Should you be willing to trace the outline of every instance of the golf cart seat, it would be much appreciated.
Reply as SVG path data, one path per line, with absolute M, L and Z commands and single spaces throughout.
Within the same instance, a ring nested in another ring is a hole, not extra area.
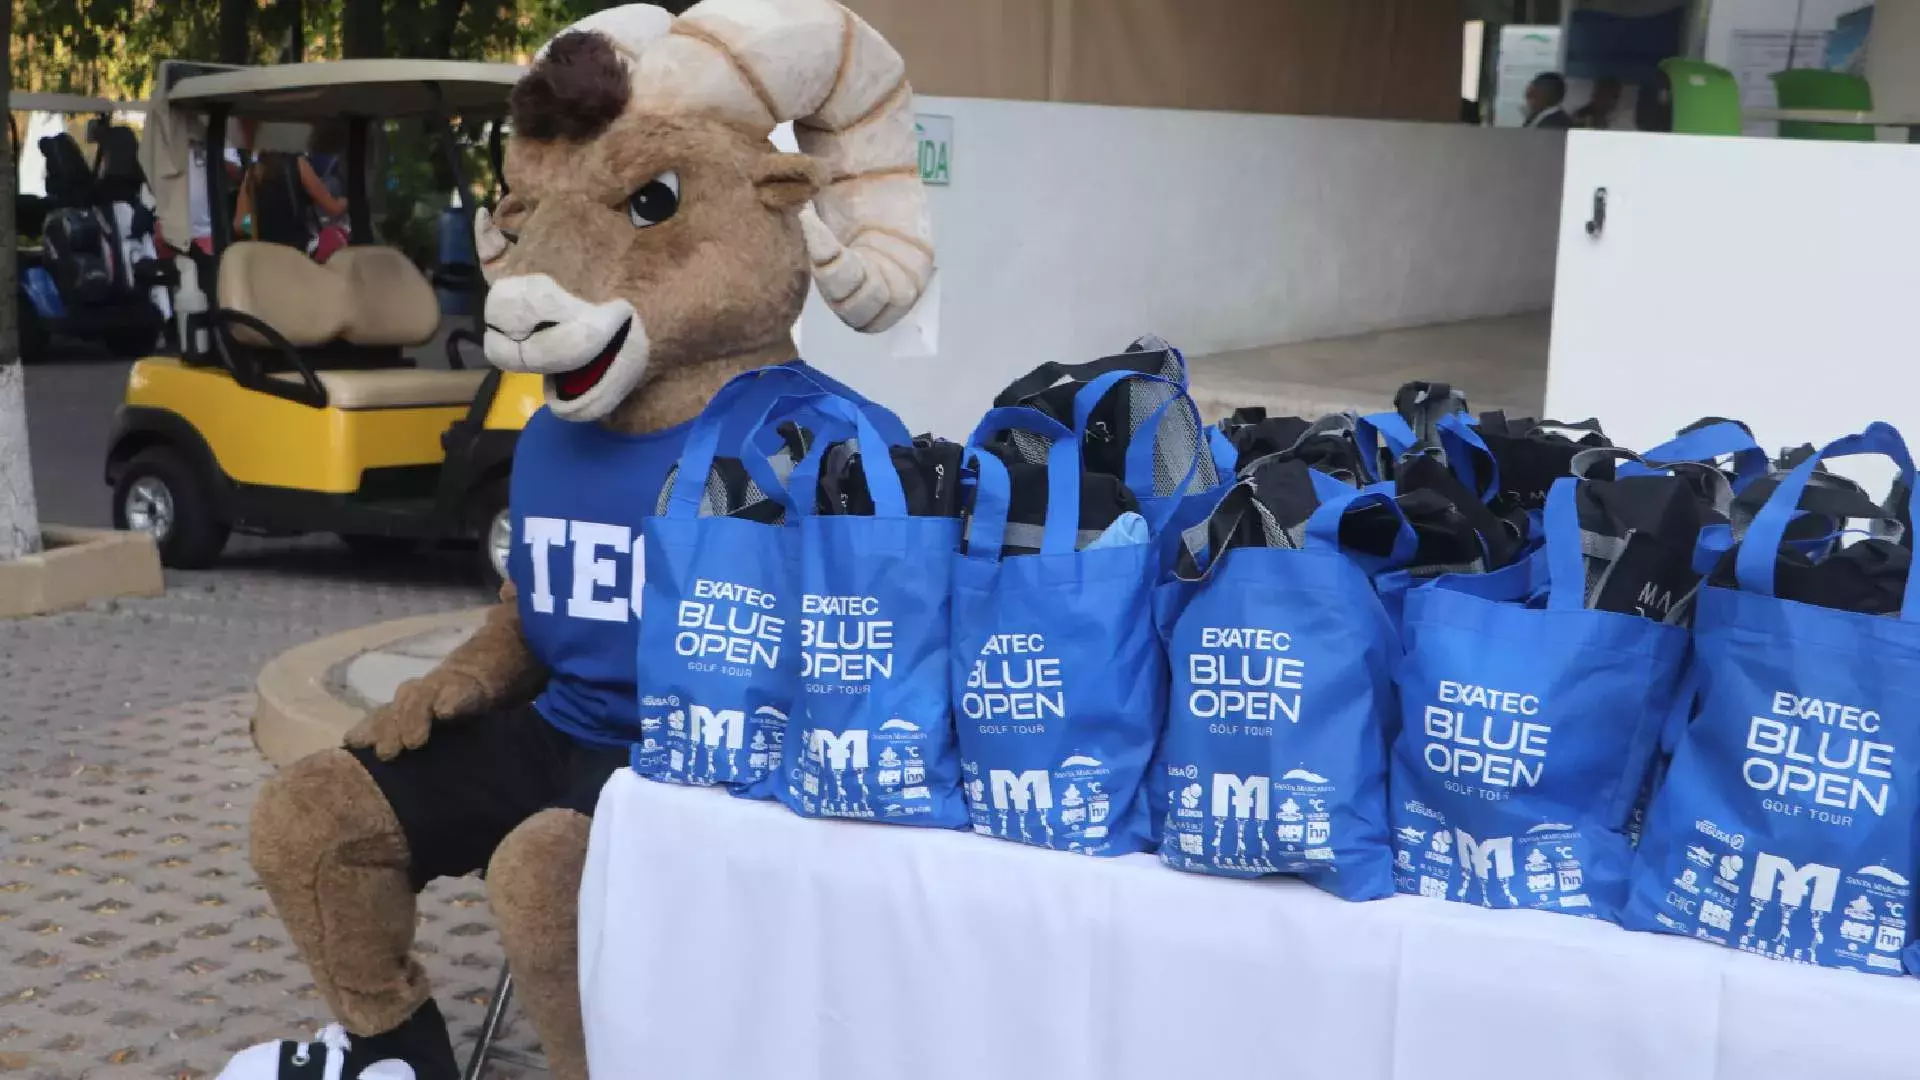
M 304 355 L 342 341 L 354 346 L 384 347 L 417 344 L 431 338 L 438 327 L 438 305 L 431 288 L 403 254 L 394 249 L 366 246 L 345 248 L 322 266 L 291 247 L 263 242 L 237 242 L 229 246 L 220 263 L 218 292 L 221 307 L 259 319 Z M 447 370 L 388 367 L 359 370 L 320 369 L 315 372 L 331 408 L 355 410 L 466 405 L 474 399 L 487 373 L 483 370 Z M 265 336 L 238 322 L 228 328 L 236 343 L 259 348 L 264 360 L 278 355 Z M 299 371 L 272 371 L 268 377 L 297 386 L 304 381 Z
M 347 279 L 316 263 L 294 248 L 265 242 L 243 241 L 231 244 L 219 261 L 217 292 L 220 307 L 249 315 L 269 325 L 295 349 L 314 349 L 335 342 L 344 332 L 351 300 Z M 267 348 L 269 340 L 251 328 L 236 324 L 230 331 L 235 340 L 245 345 Z
M 472 402 L 487 374 L 480 370 L 400 369 L 350 370 L 322 370 L 315 374 L 326 391 L 328 407 L 345 411 L 465 406 Z M 283 372 L 269 377 L 296 386 L 302 382 L 300 374 Z
M 336 251 L 322 269 L 346 280 L 349 300 L 346 324 L 340 336 L 354 345 L 414 347 L 431 340 L 441 325 L 440 302 L 428 280 L 406 255 L 395 248 L 357 244 Z

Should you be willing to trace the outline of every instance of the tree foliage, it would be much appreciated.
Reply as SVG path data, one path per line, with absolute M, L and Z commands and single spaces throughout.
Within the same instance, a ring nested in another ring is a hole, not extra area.
M 298 26 L 299 53 L 308 61 L 346 56 L 350 37 L 358 55 L 522 61 L 555 30 L 610 3 L 603 0 L 220 0 L 12 0 L 11 70 L 15 87 L 24 90 L 67 91 L 121 98 L 144 97 L 158 59 L 219 60 L 223 9 L 245 8 L 248 63 L 282 61 Z M 679 9 L 687 3 L 670 0 L 662 6 Z M 237 33 L 235 21 L 228 21 L 229 34 Z

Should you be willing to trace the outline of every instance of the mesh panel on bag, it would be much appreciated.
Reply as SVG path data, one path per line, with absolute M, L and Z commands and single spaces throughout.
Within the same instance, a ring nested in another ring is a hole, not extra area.
M 1127 385 L 1128 445 L 1139 437 L 1143 428 L 1153 423 L 1155 411 L 1163 409 L 1154 432 L 1153 479 L 1153 497 L 1180 495 L 1192 469 L 1192 490 L 1207 490 L 1217 485 L 1219 477 L 1193 411 L 1174 402 L 1182 394 L 1175 385 L 1130 379 Z
M 1013 449 L 1021 461 L 1030 464 L 1041 464 L 1045 462 L 1052 441 L 1039 434 L 1017 429 L 1013 429 L 1004 433 L 1008 443 Z
M 745 517 L 776 522 L 784 520 L 784 508 L 770 498 L 736 459 L 716 458 L 709 472 L 696 513 L 698 517 Z M 679 471 L 676 463 L 668 472 L 655 506 L 655 516 L 664 516 L 667 512 Z M 774 470 L 784 481 L 795 465 L 784 452 L 768 458 Z

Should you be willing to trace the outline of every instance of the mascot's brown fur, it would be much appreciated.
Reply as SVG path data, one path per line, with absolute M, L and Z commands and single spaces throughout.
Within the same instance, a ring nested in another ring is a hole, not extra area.
M 515 133 L 504 162 L 511 192 L 476 228 L 489 294 L 487 355 L 498 367 L 546 373 L 549 406 L 560 418 L 644 434 L 688 421 L 735 374 L 795 357 L 790 333 L 814 279 L 830 305 L 856 330 L 885 329 L 912 307 L 931 276 L 932 255 L 915 162 L 911 97 L 897 54 L 865 24 L 831 0 L 706 0 L 678 18 L 640 3 L 600 12 L 550 42 L 513 94 Z M 253 811 L 253 862 L 329 1006 L 351 1033 L 372 1035 L 400 1025 L 430 998 L 423 970 L 410 956 L 416 914 L 407 840 L 380 789 L 346 749 L 306 757 L 268 782 Z M 493 851 L 486 886 L 522 1001 L 559 1080 L 586 1077 L 577 980 L 575 904 L 590 823 L 582 813 L 546 809 L 525 820 Z M 431 673 L 404 686 L 345 739 L 388 760 L 423 747 L 436 727 L 532 698 L 547 676 L 522 639 L 511 585 L 478 632 Z M 574 346 L 567 319 L 612 326 L 625 318 L 612 363 Z M 677 213 L 651 228 L 629 197 L 650 178 L 676 188 Z M 766 140 L 774 125 L 793 120 L 802 155 L 777 152 Z M 602 371 L 584 392 L 568 393 L 569 375 L 595 363 Z

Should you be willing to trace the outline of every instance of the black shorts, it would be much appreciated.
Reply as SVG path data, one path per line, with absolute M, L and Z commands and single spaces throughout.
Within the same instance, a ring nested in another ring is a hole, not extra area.
M 467 874 L 485 869 L 494 850 L 515 827 L 542 810 L 559 807 L 591 816 L 605 781 L 628 762 L 628 751 L 586 746 L 551 725 L 530 705 L 521 705 L 465 720 L 436 724 L 426 745 L 381 762 L 369 748 L 351 750 L 391 806 L 407 840 L 411 856 L 410 876 L 416 891 L 434 878 Z

